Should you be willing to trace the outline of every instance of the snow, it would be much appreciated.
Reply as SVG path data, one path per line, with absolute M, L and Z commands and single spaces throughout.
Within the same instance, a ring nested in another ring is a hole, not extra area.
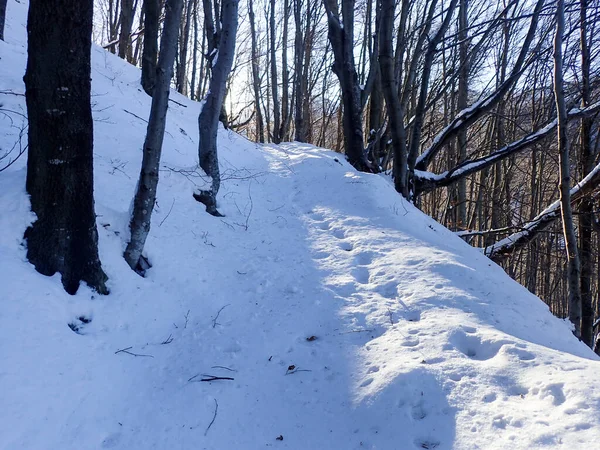
M 21 235 L 34 218 L 25 191 L 25 155 L 0 175 L 0 402 L 0 449 L 260 449 L 478 449 L 595 448 L 599 438 L 600 388 L 597 382 L 599 359 L 571 335 L 569 324 L 552 316 L 545 305 L 479 252 L 403 200 L 384 177 L 356 172 L 338 154 L 299 143 L 260 146 L 222 129 L 218 141 L 223 179 L 218 208 L 226 217 L 212 218 L 191 194 L 204 181 L 197 166 L 197 116 L 201 106 L 173 92 L 169 110 L 158 196 L 145 252 L 153 265 L 144 279 L 130 270 L 122 257 L 127 238 L 128 211 L 138 177 L 150 100 L 139 87 L 139 71 L 96 46 L 93 50 L 94 171 L 100 254 L 112 294 L 100 297 L 83 285 L 74 297 L 64 293 L 58 276 L 44 278 L 26 260 Z M 9 0 L 6 44 L 0 41 L 0 91 L 24 92 L 26 3 Z M 21 117 L 0 115 L 0 148 L 11 148 L 20 133 Z M 26 112 L 23 96 L 1 94 L 3 110 Z M 234 378 L 204 382 L 209 376 Z

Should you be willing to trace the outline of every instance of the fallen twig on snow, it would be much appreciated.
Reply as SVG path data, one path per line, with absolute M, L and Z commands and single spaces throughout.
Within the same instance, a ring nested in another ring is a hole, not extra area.
M 217 324 L 217 320 L 219 316 L 223 309 L 224 309 L 228 306 L 230 306 L 230 304 L 227 304 L 220 308 L 212 322 L 212 328 L 215 328 L 218 323 Z
M 208 374 L 197 374 L 187 380 L 189 381 L 187 382 L 207 382 L 221 380 L 227 380 L 231 381 L 235 379 L 231 377 L 224 377 L 216 376 Z M 196 378 L 200 376 L 204 377 L 198 380 Z
M 132 352 L 128 351 L 134 347 L 131 346 L 117 351 L 116 350 L 115 354 L 121 353 L 125 353 L 135 357 L 149 357 L 154 358 L 154 356 L 152 355 L 143 354 L 139 354 Z
M 233 372 L 238 372 L 234 369 L 233 369 L 223 366 L 215 365 L 217 366 L 213 366 L 210 368 L 218 368 L 227 370 Z
M 169 337 L 162 342 L 161 341 L 161 345 L 163 345 L 170 344 L 173 340 L 172 334 L 170 334 Z
M 212 420 L 211 421 L 205 431 L 204 436 L 206 436 L 209 430 L 215 421 L 217 416 L 218 408 L 218 403 L 216 399 L 214 399 L 215 403 L 215 408 Z

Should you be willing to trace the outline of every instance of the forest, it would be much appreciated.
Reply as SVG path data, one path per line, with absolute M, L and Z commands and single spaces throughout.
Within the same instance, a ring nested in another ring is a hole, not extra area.
M 510 276 L 544 300 L 558 317 L 570 317 L 576 333 L 592 348 L 598 324 L 600 222 L 595 192 L 598 185 L 598 87 L 600 39 L 597 28 L 600 6 L 597 2 L 509 1 L 493 3 L 475 0 L 439 1 L 392 1 L 248 0 L 239 4 L 239 22 L 233 63 L 226 81 L 227 94 L 220 119 L 229 127 L 256 142 L 302 141 L 343 153 L 356 169 L 392 176 L 397 192 L 502 266 Z M 164 1 L 100 0 L 95 13 L 94 39 L 109 51 L 142 68 L 142 74 L 152 74 L 158 50 L 156 41 L 164 19 Z M 220 20 L 227 2 L 188 0 L 182 6 L 172 84 L 177 91 L 193 100 L 203 100 L 209 90 L 212 62 L 222 32 Z
M 46 295 L 61 312 L 46 317 L 97 343 L 93 350 L 55 335 L 83 361 L 92 394 L 99 403 L 105 381 L 92 357 L 124 356 L 140 366 L 105 365 L 127 374 L 115 392 L 128 399 L 137 376 L 157 376 L 142 391 L 160 386 L 162 402 L 170 408 L 147 420 L 134 412 L 136 402 L 88 410 L 85 391 L 77 389 L 83 414 L 92 423 L 116 412 L 138 424 L 127 431 L 102 431 L 101 447 L 149 448 L 177 427 L 194 430 L 187 415 L 196 405 L 176 387 L 164 388 L 163 373 L 184 386 L 200 381 L 222 386 L 248 375 L 244 401 L 225 387 L 205 395 L 201 428 L 209 448 L 258 448 L 263 439 L 293 448 L 527 448 L 597 442 L 599 423 L 578 418 L 600 409 L 600 393 L 594 380 L 600 348 L 600 4 L 599 0 L 99 0 L 0 0 L 0 236 L 1 293 L 11 305 L 0 326 L 14 331 L 23 318 L 17 299 L 33 304 Z M 321 411 L 307 422 L 318 431 L 308 447 L 301 447 L 302 428 L 260 382 L 264 375 L 293 411 Z M 313 377 L 306 385 L 290 388 L 261 371 L 255 360 L 273 362 L 289 377 Z M 37 352 L 60 353 L 40 330 L 56 330 L 46 321 L 45 309 L 35 313 Z M 387 417 L 406 407 L 402 430 L 411 429 L 410 443 L 398 444 Z M 44 448 L 17 426 L 7 448 Z M 508 434 L 494 444 L 494 433 L 524 427 L 529 440 L 513 447 Z M 194 348 L 215 359 L 207 373 L 180 375 L 202 360 Z M 66 434 L 48 442 L 70 449 L 78 428 L 64 421 Z M 256 401 L 261 426 L 248 432 L 246 418 L 250 401 Z M 357 412 L 337 428 L 333 425 L 346 410 L 346 390 Z M 286 418 L 276 425 L 294 426 L 294 432 L 270 429 L 270 410 Z M 332 380 L 344 380 L 331 393 L 332 410 L 319 397 Z M 519 416 L 519 402 L 535 398 L 529 418 Z M 550 404 L 551 436 L 539 427 Z M 485 407 L 485 427 L 469 410 Z M 190 432 L 176 441 L 185 447 L 198 438 Z M 241 409 L 222 420 L 218 406 Z M 49 391 L 38 385 L 22 392 L 45 396 Z M 468 399 L 465 379 L 472 379 L 476 398 Z M 472 447 L 466 430 L 482 432 Z M 13 368 L 5 380 L 20 379 L 20 371 Z M 546 377 L 537 367 L 560 368 Z M 19 398 L 11 393 L 3 400 L 17 406 Z M 13 367 L 25 364 L 10 351 Z M 366 416 L 373 427 L 358 431 Z M 244 427 L 228 435 L 235 420 Z M 65 405 L 61 419 L 75 411 Z M 156 448 L 174 448 L 163 440 Z

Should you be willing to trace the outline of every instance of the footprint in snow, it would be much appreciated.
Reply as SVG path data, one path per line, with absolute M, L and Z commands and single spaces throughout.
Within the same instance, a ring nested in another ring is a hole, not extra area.
M 369 377 L 360 384 L 360 387 L 365 387 L 369 385 L 373 382 L 374 379 L 370 377 Z
M 345 251 L 352 251 L 353 249 L 353 244 L 349 242 L 345 241 L 341 241 L 339 247 L 341 249 Z
M 109 435 L 102 441 L 102 448 L 113 448 L 117 446 L 118 445 L 121 438 L 121 434 L 120 432 L 116 432 Z
M 471 359 L 481 361 L 490 359 L 496 356 L 502 347 L 507 344 L 512 344 L 512 342 L 505 340 L 489 340 L 483 339 L 479 336 L 471 334 L 467 334 L 461 330 L 456 330 L 450 337 L 449 342 L 459 351 Z
M 344 230 L 342 229 L 335 229 L 332 233 L 333 236 L 338 239 L 344 239 L 346 236 L 346 234 Z
M 439 447 L 441 442 L 433 440 L 418 439 L 415 442 L 416 447 L 422 449 L 435 449 Z
M 357 255 L 356 256 L 354 262 L 358 265 L 366 266 L 371 264 L 373 259 L 372 254 L 369 252 L 362 252 Z
M 567 400 L 563 390 L 564 384 L 562 383 L 553 383 L 545 386 L 541 391 L 541 398 L 552 397 L 552 402 L 554 406 L 558 406 L 563 404 Z
M 74 332 L 81 335 L 85 334 L 84 331 L 86 325 L 92 322 L 92 318 L 84 315 L 80 315 L 82 316 L 79 316 L 68 324 L 69 328 Z
M 367 269 L 363 267 L 356 267 L 352 270 L 352 274 L 355 280 L 360 284 L 368 284 L 369 282 L 370 275 L 368 269 Z
M 425 419 L 426 416 L 427 418 L 427 412 L 424 407 L 424 406 L 421 400 L 420 402 L 415 405 L 412 406 L 411 411 L 411 415 L 414 420 L 421 420 Z

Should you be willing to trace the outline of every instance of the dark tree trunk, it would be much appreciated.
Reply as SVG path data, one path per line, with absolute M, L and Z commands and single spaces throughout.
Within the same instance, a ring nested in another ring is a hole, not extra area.
M 142 68 L 141 83 L 144 90 L 148 95 L 152 96 L 156 78 L 156 67 L 158 52 L 158 37 L 160 9 L 160 0 L 144 0 L 144 10 L 145 14 L 144 29 L 144 45 L 142 55 Z
M 219 40 L 218 57 L 212 69 L 212 75 L 207 96 L 198 120 L 199 126 L 199 161 L 201 167 L 212 180 L 211 188 L 194 194 L 194 198 L 206 205 L 207 212 L 216 216 L 220 216 L 217 207 L 216 196 L 220 187 L 220 174 L 217 150 L 217 144 L 218 122 L 219 122 L 226 90 L 226 84 L 233 62 L 234 58 L 238 18 L 238 8 L 239 0 L 223 0 L 221 17 L 222 23 L 221 35 Z
M 557 5 L 556 20 L 557 24 L 554 42 L 554 92 L 556 104 L 558 123 L 559 176 L 559 186 L 563 232 L 566 245 L 568 294 L 569 300 L 569 318 L 574 326 L 574 332 L 577 337 L 581 337 L 581 320 L 582 310 L 580 280 L 581 268 L 577 245 L 577 239 L 574 227 L 571 202 L 570 179 L 569 143 L 567 134 L 568 118 L 564 94 L 562 45 L 565 26 L 565 7 L 564 0 L 558 0 Z
M 291 110 L 289 96 L 289 74 L 287 52 L 287 45 L 282 45 L 282 94 L 281 107 L 282 111 L 281 128 L 279 134 L 282 140 L 289 140 L 289 131 L 291 120 Z M 289 0 L 285 0 L 284 5 L 284 11 L 282 39 L 282 43 L 287 43 L 288 39 L 289 17 Z
M 123 59 L 130 59 L 130 45 L 131 41 L 130 38 L 134 15 L 134 7 L 133 0 L 121 0 L 121 11 L 120 20 L 121 26 L 119 38 L 119 43 L 118 56 Z
M 459 5 L 459 30 L 458 34 L 459 46 L 459 57 L 460 63 L 457 102 L 457 106 L 459 111 L 466 109 L 468 105 L 469 60 L 468 53 L 468 0 L 460 0 Z M 458 201 L 456 211 L 456 227 L 463 230 L 467 225 L 467 191 L 466 178 L 462 178 L 458 183 L 457 196 Z M 465 161 L 467 157 L 467 129 L 463 128 L 457 133 L 458 163 Z
M 303 104 L 304 104 L 304 97 L 308 94 L 305 92 L 304 73 L 304 38 L 302 32 L 302 23 L 301 16 L 302 0 L 294 0 L 295 35 L 294 48 L 295 54 L 294 77 L 295 103 L 295 113 L 294 117 L 295 133 L 295 140 L 299 142 L 306 142 L 307 138 Z
M 408 165 L 408 184 L 409 194 L 413 199 L 415 193 L 414 178 L 414 174 L 418 156 L 425 117 L 427 97 L 429 90 L 429 81 L 433 67 L 433 62 L 437 47 L 442 40 L 448 28 L 458 0 L 451 0 L 442 23 L 433 37 L 429 41 L 424 58 L 420 90 L 417 105 L 415 109 L 414 118 L 408 151 L 407 161 Z
M 93 126 L 90 102 L 91 86 L 91 43 L 93 0 L 30 0 L 28 19 L 28 59 L 25 77 L 26 99 L 29 121 L 29 143 L 26 187 L 30 196 L 32 209 L 38 218 L 25 232 L 28 259 L 40 273 L 50 276 L 57 272 L 61 273 L 63 286 L 68 293 L 75 294 L 82 280 L 102 294 L 108 293 L 105 283 L 107 278 L 101 267 L 97 247 L 98 238 L 93 195 Z
M 188 0 L 187 5 L 186 3 L 185 19 L 182 32 L 180 36 L 179 57 L 176 75 L 176 88 L 178 92 L 184 95 L 187 95 L 186 79 L 187 63 L 191 17 L 191 14 L 194 0 Z
M 196 90 L 197 59 L 198 47 L 198 20 L 197 1 L 199 0 L 194 0 L 193 5 L 194 9 L 192 14 L 193 18 L 194 43 L 192 53 L 192 70 L 190 88 L 190 98 L 195 101 L 198 98 Z
M 581 291 L 582 309 L 581 338 L 588 346 L 593 347 L 594 343 L 593 334 L 594 313 L 593 302 L 593 295 L 591 281 L 593 274 L 593 263 L 592 240 L 594 205 L 591 197 L 585 196 L 582 201 L 579 208 L 579 249 L 581 265 Z M 587 35 L 588 20 L 587 16 L 588 0 L 580 0 L 580 41 L 582 108 L 588 107 L 590 103 L 591 92 L 590 81 L 590 52 Z M 581 120 L 581 127 L 580 140 L 581 144 L 580 157 L 580 176 L 582 177 L 593 168 L 595 156 L 591 141 L 593 118 L 586 117 Z
M 406 136 L 404 125 L 404 110 L 398 94 L 398 83 L 395 77 L 394 59 L 392 41 L 395 12 L 395 0 L 381 0 L 379 12 L 381 16 L 381 39 L 379 49 L 379 62 L 381 70 L 382 88 L 385 97 L 388 114 L 390 121 L 390 129 L 394 154 L 394 183 L 397 191 L 408 199 L 407 178 L 407 159 Z M 406 20 L 408 12 L 408 8 L 404 2 L 401 14 L 400 30 L 398 39 L 403 39 Z M 404 52 L 404 43 L 400 42 L 397 47 L 399 52 Z M 401 66 L 397 77 L 401 77 Z M 399 61 L 404 57 L 399 54 Z
M 166 123 L 170 86 L 177 47 L 177 38 L 181 19 L 183 0 L 167 0 L 165 6 L 166 13 L 163 31 L 161 39 L 161 49 L 156 74 L 156 81 L 143 151 L 143 158 L 140 175 L 134 200 L 134 205 L 130 225 L 131 237 L 124 254 L 125 259 L 131 268 L 142 274 L 147 267 L 141 259 L 146 239 L 150 229 L 152 212 L 154 207 L 159 177 L 159 166 Z
M 207 61 L 207 73 L 212 80 L 212 74 L 214 70 L 214 59 L 220 50 L 221 28 L 221 15 L 219 9 L 219 2 L 215 0 L 214 3 L 210 0 L 202 0 L 203 6 L 204 16 L 205 34 L 207 45 L 206 57 Z M 229 125 L 224 103 L 221 100 L 221 110 L 219 114 L 219 119 L 227 130 Z M 237 30 L 237 18 L 236 20 L 236 32 Z M 210 81 L 209 88 L 210 90 Z
M 251 39 L 251 59 L 253 87 L 256 118 L 256 138 L 259 143 L 265 143 L 264 124 L 260 100 L 261 98 L 261 81 L 259 71 L 259 57 L 255 24 L 255 16 L 253 6 L 253 0 L 248 0 L 248 12 L 250 25 Z
M 4 33 L 6 14 L 7 0 L 0 0 L 0 40 L 4 40 Z
M 357 170 L 366 171 L 372 171 L 376 170 L 367 158 L 364 147 L 362 116 L 361 93 L 354 61 L 353 24 L 354 0 L 342 0 L 342 12 L 341 19 L 338 9 L 337 0 L 324 0 L 328 24 L 328 36 L 334 55 L 333 71 L 339 79 L 341 91 L 343 108 L 343 123 L 345 152 L 348 160 Z
M 281 125 L 280 106 L 278 88 L 277 66 L 276 49 L 276 34 L 275 11 L 275 0 L 270 0 L 270 14 L 269 19 L 270 27 L 270 51 L 271 59 L 270 63 L 271 77 L 271 83 L 273 102 L 274 121 L 273 126 L 273 137 L 272 135 L 273 142 L 277 144 L 281 142 L 280 132 L 281 130 Z

